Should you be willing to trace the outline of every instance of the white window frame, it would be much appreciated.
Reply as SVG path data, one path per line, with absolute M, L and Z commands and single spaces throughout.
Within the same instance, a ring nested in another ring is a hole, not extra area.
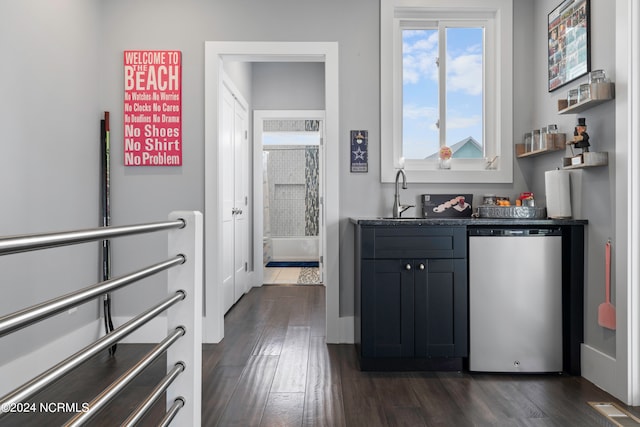
M 397 168 L 404 167 L 408 181 L 420 183 L 513 183 L 513 64 L 512 60 L 513 14 L 512 0 L 486 0 L 482 2 L 474 0 L 381 0 L 381 182 L 394 182 Z M 480 21 L 485 22 L 485 46 L 484 127 L 483 144 L 487 160 L 497 158 L 490 166 L 485 159 L 453 159 L 452 168 L 447 170 L 438 169 L 436 161 L 402 159 L 402 29 L 427 21 L 449 21 L 458 23 L 466 21 L 475 26 Z

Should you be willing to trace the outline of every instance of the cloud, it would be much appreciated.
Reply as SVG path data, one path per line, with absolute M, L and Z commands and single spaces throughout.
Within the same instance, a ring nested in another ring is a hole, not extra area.
M 438 69 L 436 63 L 438 55 L 438 36 L 437 31 L 413 30 L 403 32 L 403 82 L 406 84 L 417 84 L 425 77 L 437 82 L 438 76 Z M 421 37 L 416 40 L 415 37 Z
M 413 120 L 418 119 L 426 119 L 436 121 L 438 116 L 438 111 L 436 107 L 431 107 L 417 106 L 413 104 L 408 104 L 403 106 L 403 114 L 405 118 Z
M 436 63 L 438 56 L 438 36 L 437 31 L 412 30 L 403 32 L 403 84 L 417 84 L 426 79 L 438 84 L 438 67 Z M 464 51 L 456 52 L 449 52 L 447 59 L 447 71 L 448 91 L 459 92 L 470 95 L 481 95 L 483 88 L 482 82 L 483 64 L 482 46 L 478 44 L 467 46 Z
M 455 57 L 454 56 L 448 57 L 447 64 L 447 72 L 448 84 L 447 89 L 450 91 L 459 91 L 471 95 L 482 95 L 483 85 L 482 79 L 483 75 L 483 62 L 482 54 L 470 54 L 466 53 Z
M 403 109 L 403 115 L 405 119 L 419 122 L 433 130 L 437 130 L 435 124 L 438 120 L 438 111 L 436 107 L 429 107 L 419 106 L 412 104 L 406 104 Z M 482 124 L 482 115 L 477 115 L 469 116 L 463 115 L 457 116 L 453 114 L 450 114 L 447 119 L 447 127 L 449 130 L 470 128 L 478 126 Z
M 468 117 L 453 117 L 449 116 L 447 119 L 447 129 L 464 129 L 474 127 L 482 124 L 482 117 L 478 115 Z

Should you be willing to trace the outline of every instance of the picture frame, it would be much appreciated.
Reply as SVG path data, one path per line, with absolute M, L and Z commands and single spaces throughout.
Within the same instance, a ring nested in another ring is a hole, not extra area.
M 590 0 L 565 0 L 548 14 L 548 91 L 551 92 L 590 72 L 591 68 L 590 59 Z

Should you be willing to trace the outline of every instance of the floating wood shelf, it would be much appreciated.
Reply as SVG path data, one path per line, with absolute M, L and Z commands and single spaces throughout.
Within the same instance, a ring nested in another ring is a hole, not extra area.
M 581 163 L 573 165 L 569 164 L 563 167 L 563 169 L 578 169 L 594 167 L 604 166 L 608 165 L 608 152 L 586 152 L 582 154 L 583 158 Z M 570 161 L 571 158 L 565 158 L 565 161 Z
M 517 158 L 522 158 L 533 157 L 552 152 L 560 151 L 561 150 L 565 148 L 557 148 L 553 147 L 555 148 L 548 148 L 527 152 L 525 152 L 517 155 Z
M 599 165 L 593 164 L 577 164 L 579 165 L 575 165 L 563 167 L 563 169 L 567 170 L 574 169 L 579 169 L 595 167 L 604 166 L 607 164 L 597 164 Z
M 545 148 L 530 151 L 526 151 L 527 144 L 515 144 L 517 158 L 535 157 L 535 156 L 566 149 L 566 134 L 562 133 L 552 133 L 554 134 L 545 133 L 540 137 L 544 139 Z
M 568 106 L 566 98 L 558 100 L 558 107 L 559 109 L 558 114 L 576 114 L 584 111 L 615 98 L 615 88 L 613 83 L 606 82 L 608 83 L 592 83 L 590 86 L 590 92 L 591 96 L 590 98 Z

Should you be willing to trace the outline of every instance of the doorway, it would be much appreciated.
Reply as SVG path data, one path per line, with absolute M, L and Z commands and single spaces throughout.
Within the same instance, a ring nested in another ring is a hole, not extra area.
M 325 265 L 323 281 L 326 289 L 326 343 L 352 342 L 353 332 L 353 317 L 341 319 L 339 315 L 339 172 L 336 168 L 327 174 L 326 165 L 339 166 L 338 66 L 338 44 L 334 42 L 205 42 L 205 197 L 205 280 L 203 341 L 209 343 L 220 342 L 224 336 L 224 311 L 222 301 L 222 260 L 225 249 L 220 238 L 222 234 L 222 208 L 223 179 L 222 165 L 225 160 L 218 142 L 220 135 L 219 113 L 221 98 L 221 80 L 223 72 L 223 61 L 272 62 L 323 62 L 325 67 L 325 137 L 324 142 L 325 152 L 324 175 L 325 195 L 321 209 L 326 233 L 322 236 L 321 255 Z M 254 287 L 262 278 L 262 268 L 255 268 L 255 261 L 252 271 L 248 272 L 249 283 Z M 253 229 L 252 236 L 259 235 L 262 242 L 262 235 Z M 260 250 L 260 256 L 252 259 L 261 259 L 262 246 L 253 250 Z M 254 190 L 256 177 L 254 173 Z
M 256 214 L 254 218 L 254 229 L 263 231 L 253 239 L 258 244 L 258 237 L 262 236 L 263 284 L 321 284 L 323 275 L 322 245 L 324 232 L 323 210 L 321 205 L 323 201 L 324 180 L 322 175 L 324 160 L 323 140 L 324 126 L 324 111 L 254 111 L 254 172 L 262 178 L 262 186 L 256 182 L 255 195 Z

